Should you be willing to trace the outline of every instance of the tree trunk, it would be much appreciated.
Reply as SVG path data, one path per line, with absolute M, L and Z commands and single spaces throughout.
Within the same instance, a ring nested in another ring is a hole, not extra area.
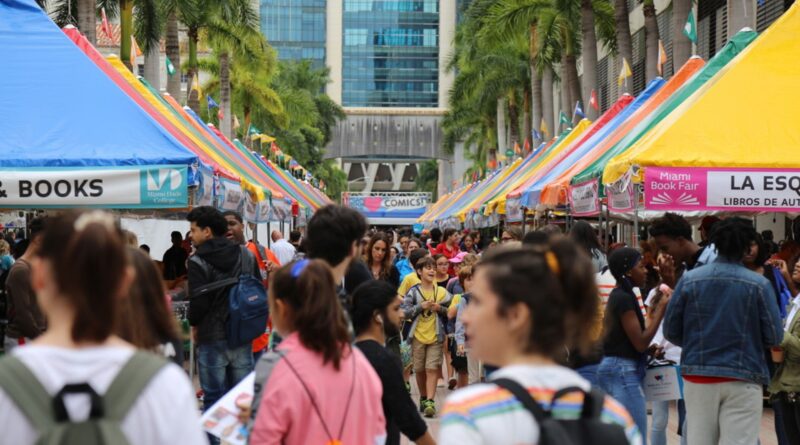
M 597 89 L 597 64 L 598 60 L 597 49 L 597 41 L 595 29 L 595 19 L 591 0 L 581 0 L 582 45 L 582 66 L 583 70 L 582 95 L 581 105 L 588 119 L 593 120 L 597 119 L 597 111 L 586 103 L 591 99 L 591 91 Z
M 551 67 L 546 67 L 543 74 L 542 85 L 542 106 L 544 118 L 548 133 L 545 138 L 546 140 L 555 135 L 554 116 L 554 93 L 553 88 L 554 78 L 554 74 Z
M 559 130 L 557 134 L 566 129 L 561 127 L 561 112 L 569 113 L 572 102 L 571 90 L 569 87 L 569 77 L 567 57 L 564 52 L 561 59 L 561 76 L 560 83 L 561 103 L 559 107 L 559 113 L 557 122 Z
M 570 98 L 571 102 L 567 105 L 570 107 L 565 110 L 570 113 L 574 110 L 576 104 L 579 100 L 583 106 L 584 102 L 581 97 L 581 91 L 580 80 L 578 75 L 576 57 L 573 55 L 566 55 L 566 62 L 567 63 L 566 70 L 568 75 L 567 82 L 567 86 L 570 92 Z
M 497 147 L 498 153 L 504 153 L 507 147 L 506 134 L 506 123 L 505 112 L 507 99 L 502 98 L 497 101 L 497 108 L 496 113 L 497 117 L 496 121 L 497 125 Z
M 533 143 L 532 131 L 531 106 L 531 96 L 530 91 L 525 91 L 524 97 L 523 120 L 523 132 L 521 145 L 524 150 L 524 145 L 525 141 L 530 139 L 531 147 Z
M 133 0 L 119 0 L 120 18 L 120 58 L 124 65 L 136 75 L 138 75 L 131 61 L 132 47 L 131 42 L 133 14 Z
M 144 77 L 157 92 L 161 90 L 160 78 L 161 79 L 160 73 L 161 63 L 159 45 L 152 45 L 151 49 L 145 54 L 144 65 Z
M 623 65 L 622 60 L 624 58 L 632 69 L 633 64 L 632 47 L 632 40 L 629 21 L 629 13 L 627 5 L 627 0 L 614 0 L 616 32 L 618 51 L 618 57 L 617 70 L 615 76 L 618 76 L 621 71 Z
M 692 43 L 683 32 L 689 13 L 693 6 L 693 0 L 673 0 L 673 31 L 672 46 L 673 66 L 676 71 L 686 63 L 692 54 Z
M 516 143 L 521 143 L 521 139 L 519 133 L 519 109 L 514 92 L 511 92 L 508 104 L 508 110 L 509 140 L 507 149 L 513 148 Z
M 529 30 L 529 61 L 530 69 L 532 102 L 531 107 L 532 123 L 532 127 L 539 131 L 543 117 L 542 104 L 542 76 L 536 67 L 536 59 L 539 50 L 538 46 L 537 23 L 531 23 Z M 536 145 L 542 140 L 535 140 L 532 145 Z
M 176 70 L 173 75 L 167 77 L 167 91 L 178 103 L 183 103 L 181 95 L 181 71 L 180 48 L 178 24 L 177 14 L 174 10 L 167 18 L 166 31 L 166 55 L 169 59 Z
M 84 34 L 87 39 L 91 44 L 96 46 L 96 4 L 95 0 L 77 0 L 77 23 L 79 31 Z
M 199 37 L 198 30 L 190 28 L 188 32 L 189 40 L 189 56 L 187 72 L 187 104 L 193 111 L 199 115 L 200 109 L 200 98 L 196 91 L 191 90 L 195 74 L 197 71 L 197 48 Z
M 646 47 L 646 81 L 650 81 L 659 75 L 658 70 L 659 61 L 658 56 L 659 51 L 658 47 L 660 38 L 657 21 L 654 0 L 645 0 L 643 6 L 643 11 L 645 27 Z
M 223 114 L 222 119 L 220 119 L 220 131 L 229 138 L 233 140 L 232 129 L 231 104 L 230 64 L 230 54 L 226 51 L 220 51 L 219 55 L 220 75 L 220 109 Z
M 533 85 L 532 86 L 532 112 L 533 118 L 532 127 L 540 133 L 541 123 L 544 115 L 543 112 L 543 93 L 542 76 L 532 64 L 531 68 Z M 533 145 L 535 146 L 539 143 L 543 141 L 543 136 L 542 139 L 537 139 Z

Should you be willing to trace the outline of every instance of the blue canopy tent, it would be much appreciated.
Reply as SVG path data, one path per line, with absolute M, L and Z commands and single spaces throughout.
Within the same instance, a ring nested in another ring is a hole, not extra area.
M 173 137 L 120 89 L 68 38 L 32 0 L 2 0 L 0 4 L 0 88 L 0 136 L 0 208 L 60 208 L 69 207 L 146 208 L 182 208 L 188 205 L 188 186 L 195 183 L 199 166 L 197 157 Z

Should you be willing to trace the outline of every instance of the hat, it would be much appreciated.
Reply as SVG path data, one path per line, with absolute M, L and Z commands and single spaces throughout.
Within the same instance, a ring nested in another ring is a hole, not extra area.
M 608 259 L 609 269 L 612 275 L 618 282 L 623 280 L 626 274 L 639 262 L 642 257 L 641 253 L 637 250 L 629 247 L 622 247 L 613 252 Z
M 468 254 L 467 252 L 459 252 L 457 255 L 450 259 L 449 260 L 450 263 L 457 264 L 462 263 L 464 259 Z

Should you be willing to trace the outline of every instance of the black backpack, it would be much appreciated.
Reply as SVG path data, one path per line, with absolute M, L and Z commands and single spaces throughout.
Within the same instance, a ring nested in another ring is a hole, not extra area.
M 582 445 L 586 444 L 625 445 L 629 444 L 624 427 L 618 424 L 606 423 L 601 420 L 604 403 L 605 395 L 600 389 L 592 388 L 589 393 L 577 387 L 564 388 L 553 395 L 550 406 L 565 395 L 575 392 L 584 393 L 584 402 L 580 418 L 576 419 L 559 419 L 552 417 L 551 411 L 545 411 L 523 386 L 511 379 L 502 378 L 490 381 L 496 385 L 511 392 L 516 399 L 533 415 L 540 429 L 540 436 L 537 445 Z

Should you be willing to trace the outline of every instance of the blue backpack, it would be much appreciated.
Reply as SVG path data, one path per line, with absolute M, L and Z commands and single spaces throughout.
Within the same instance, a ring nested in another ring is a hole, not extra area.
M 198 290 L 198 294 L 202 294 L 231 286 L 228 292 L 229 316 L 226 325 L 227 343 L 230 348 L 240 347 L 251 342 L 258 337 L 265 333 L 269 314 L 267 298 L 267 293 L 260 278 L 252 275 L 255 265 L 253 255 L 243 246 L 239 263 L 239 276 L 216 281 Z

